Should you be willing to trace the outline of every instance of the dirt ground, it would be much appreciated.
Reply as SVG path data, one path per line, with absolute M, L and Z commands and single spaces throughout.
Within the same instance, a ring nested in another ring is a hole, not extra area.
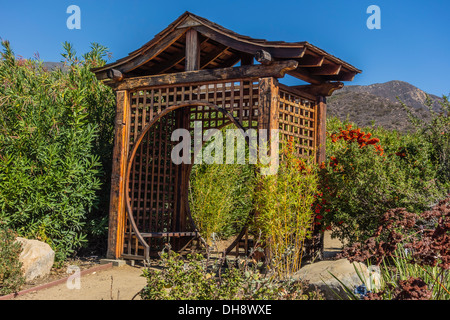
M 66 283 L 61 284 L 45 289 L 17 296 L 14 300 L 130 300 L 145 286 L 146 282 L 145 278 L 141 277 L 143 267 L 136 266 L 134 267 L 128 265 L 117 267 L 112 267 L 108 269 L 81 276 L 80 281 L 80 288 L 70 288 L 71 281 L 68 288 Z M 136 296 L 135 300 L 139 300 L 139 296 Z
M 80 289 L 72 288 L 65 283 L 61 284 L 45 289 L 17 296 L 14 300 L 129 300 L 133 299 L 138 300 L 140 299 L 139 295 L 135 295 L 146 285 L 146 279 L 141 276 L 143 267 L 138 265 L 135 266 L 126 265 L 118 267 L 113 267 L 85 275 L 80 277 Z M 341 249 L 342 245 L 338 240 L 331 238 L 329 233 L 325 233 L 324 246 L 325 244 L 324 253 L 325 259 L 330 259 Z

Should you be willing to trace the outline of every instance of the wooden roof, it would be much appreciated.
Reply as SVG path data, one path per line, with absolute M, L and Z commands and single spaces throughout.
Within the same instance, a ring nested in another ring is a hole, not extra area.
M 200 69 L 224 68 L 234 66 L 242 59 L 251 59 L 261 50 L 268 52 L 274 61 L 287 60 L 298 60 L 298 67 L 287 73 L 309 83 L 318 84 L 331 81 L 351 81 L 360 70 L 346 62 L 305 41 L 301 42 L 270 41 L 263 39 L 256 39 L 238 34 L 206 19 L 189 12 L 185 12 L 151 40 L 125 57 L 102 67 L 93 69 L 98 79 L 108 79 L 107 72 L 112 69 L 120 71 L 125 78 L 181 72 L 185 71 L 185 55 L 186 31 L 193 28 L 199 33 L 200 53 Z

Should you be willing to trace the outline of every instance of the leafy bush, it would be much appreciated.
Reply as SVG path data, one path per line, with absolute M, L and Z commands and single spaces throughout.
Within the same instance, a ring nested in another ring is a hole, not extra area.
M 314 215 L 311 207 L 315 200 L 314 196 L 317 190 L 318 177 L 312 160 L 298 158 L 293 152 L 293 142 L 291 139 L 282 150 L 283 157 L 281 161 L 276 174 L 258 177 L 258 191 L 255 196 L 257 217 L 256 222 L 257 228 L 261 230 L 262 238 L 266 248 L 268 266 L 282 278 L 288 277 L 300 268 L 304 249 L 305 239 L 311 235 Z
M 16 237 L 15 233 L 11 230 L 0 226 L 0 295 L 4 295 L 19 291 L 21 286 L 23 285 L 25 281 L 22 270 L 21 271 L 22 264 L 19 260 L 20 253 L 22 252 L 22 247 L 20 243 L 15 241 Z
M 407 110 L 410 119 L 421 137 L 431 145 L 431 159 L 437 166 L 437 178 L 450 192 L 450 103 L 447 96 L 443 96 L 442 101 L 440 101 L 440 108 L 439 112 L 433 110 L 433 101 L 428 97 L 425 103 L 430 115 L 430 120 L 426 121 L 416 116 L 413 109 L 412 110 L 404 104 L 403 105 Z
M 37 60 L 16 59 L 8 42 L 4 41 L 0 65 L 0 220 L 23 237 L 35 238 L 49 243 L 56 253 L 56 260 L 62 260 L 86 242 L 86 233 L 97 231 L 85 222 L 94 219 L 93 211 L 106 191 L 101 188 L 101 183 L 107 181 L 106 174 L 102 174 L 100 158 L 109 164 L 112 139 L 114 96 L 111 89 L 100 83 L 90 71 L 91 67 L 104 64 L 105 48 L 96 44 L 92 45 L 92 51 L 84 55 L 82 60 L 78 59 L 70 45 L 65 43 L 65 71 L 58 69 L 50 72 Z
M 147 284 L 140 294 L 143 300 L 179 300 L 183 299 L 200 300 L 250 300 L 273 299 L 298 300 L 321 299 L 320 293 L 306 291 L 306 285 L 299 281 L 278 281 L 273 277 L 260 273 L 255 265 L 251 265 L 247 260 L 238 260 L 234 263 L 227 259 L 225 268 L 224 260 L 217 260 L 213 261 L 206 259 L 201 255 L 188 255 L 187 260 L 175 253 L 170 252 L 161 254 L 160 269 L 151 268 L 143 270 L 143 275 L 147 280 Z
M 432 160 L 432 145 L 419 134 L 415 133 L 402 135 L 395 131 L 389 131 L 382 128 L 355 128 L 353 124 L 341 122 L 335 118 L 330 118 L 327 123 L 328 136 L 327 141 L 327 161 L 321 165 L 320 178 L 321 176 L 320 191 L 314 208 L 316 215 L 316 223 L 321 224 L 323 230 L 332 228 L 334 235 L 347 242 L 363 241 L 372 235 L 373 231 L 377 228 L 379 217 L 391 208 L 404 207 L 409 211 L 418 213 L 428 208 L 445 195 L 445 190 L 438 180 L 438 164 Z

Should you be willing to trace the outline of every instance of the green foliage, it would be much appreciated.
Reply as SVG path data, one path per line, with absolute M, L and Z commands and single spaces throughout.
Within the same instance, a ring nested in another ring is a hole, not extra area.
M 417 130 L 420 137 L 430 144 L 431 148 L 430 154 L 431 158 L 431 161 L 437 165 L 437 179 L 450 191 L 450 103 L 447 96 L 443 96 L 443 98 L 440 102 L 440 108 L 439 112 L 433 110 L 433 101 L 428 96 L 425 103 L 430 115 L 430 120 L 426 121 L 416 116 L 414 112 L 403 103 L 404 108 L 408 111 L 409 118 Z
M 253 167 L 249 165 L 231 164 L 202 164 L 193 166 L 190 179 L 190 204 L 193 218 L 202 235 L 207 242 L 211 244 L 213 234 L 221 238 L 227 238 L 240 232 L 246 221 L 251 209 L 253 195 L 254 179 L 254 174 Z
M 223 154 L 223 164 L 217 163 L 207 164 L 209 163 L 196 164 L 193 166 L 190 177 L 189 192 L 189 202 L 193 218 L 203 237 L 210 245 L 213 240 L 213 234 L 216 240 L 219 238 L 226 239 L 239 233 L 244 226 L 250 213 L 253 208 L 253 202 L 255 183 L 255 167 L 248 163 L 248 145 L 246 145 L 245 153 L 244 157 L 246 157 L 244 164 L 239 164 L 237 161 L 238 154 L 235 155 L 234 163 L 230 164 L 226 164 L 226 153 Z M 212 138 L 203 148 L 202 153 L 215 141 Z M 226 136 L 226 129 L 231 128 L 228 126 L 221 130 L 222 136 Z M 223 139 L 223 151 L 226 147 L 226 139 Z
M 21 271 L 22 263 L 18 260 L 22 249 L 21 243 L 15 241 L 16 237 L 15 233 L 11 230 L 0 226 L 0 295 L 4 295 L 19 291 L 25 281 L 22 270 Z
M 314 196 L 317 191 L 318 176 L 312 160 L 298 158 L 293 151 L 291 140 L 283 151 L 283 158 L 275 175 L 258 176 L 258 191 L 255 196 L 257 216 L 256 223 L 261 232 L 263 241 L 267 248 L 269 267 L 281 278 L 288 277 L 300 269 L 305 239 L 310 236 L 312 231 L 313 213 L 311 207 L 315 200 Z
M 321 298 L 319 294 L 311 292 L 307 292 L 305 284 L 299 281 L 278 281 L 273 277 L 260 273 L 255 265 L 250 265 L 246 260 L 238 260 L 234 265 L 231 261 L 227 261 L 228 268 L 224 267 L 223 260 L 210 261 L 201 255 L 190 255 L 185 259 L 174 252 L 162 253 L 159 269 L 149 268 L 144 270 L 143 275 L 147 280 L 147 284 L 141 292 L 141 298 L 145 300 L 182 300 L 186 299 L 197 300 L 254 300 L 269 299 L 304 300 Z
M 386 130 L 380 127 L 356 129 L 347 122 L 343 123 L 334 117 L 327 120 L 327 162 L 322 164 L 321 177 L 321 188 L 318 199 L 320 205 L 315 208 L 324 227 L 333 227 L 333 235 L 338 237 L 342 240 L 351 243 L 364 240 L 371 236 L 376 228 L 381 215 L 391 208 L 403 207 L 412 212 L 418 213 L 428 208 L 440 198 L 445 195 L 445 189 L 439 181 L 438 164 L 433 159 L 433 145 L 419 133 L 400 134 L 399 132 Z
M 112 140 L 114 96 L 111 89 L 98 82 L 89 68 L 104 64 L 105 48 L 94 43 L 91 51 L 79 60 L 69 44 L 64 44 L 65 70 L 57 69 L 53 71 L 45 70 L 41 62 L 34 60 L 16 59 L 8 42 L 4 41 L 0 64 L 0 220 L 23 237 L 35 238 L 49 243 L 56 253 L 56 260 L 62 260 L 86 243 L 86 234 L 104 232 L 86 225 L 86 220 L 103 221 L 93 211 L 108 192 L 100 186 L 107 180 L 107 170 L 101 171 L 101 161 L 110 166 Z

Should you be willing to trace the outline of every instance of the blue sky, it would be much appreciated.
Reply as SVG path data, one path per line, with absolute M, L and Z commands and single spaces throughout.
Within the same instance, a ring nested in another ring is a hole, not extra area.
M 397 80 L 406 81 L 432 94 L 441 95 L 450 93 L 450 64 L 448 60 L 450 53 L 450 1 L 442 0 L 417 1 L 413 0 L 366 0 L 265 1 L 212 0 L 204 1 L 153 1 L 149 0 L 109 1 L 99 0 L 17 1 L 1 0 L 0 11 L 0 37 L 10 41 L 16 54 L 30 59 L 37 52 L 43 61 L 61 61 L 62 41 L 71 42 L 79 54 L 87 52 L 91 42 L 97 42 L 108 47 L 113 54 L 113 61 L 140 47 L 185 11 L 190 11 L 243 35 L 271 40 L 296 41 L 307 41 L 346 61 L 363 70 L 350 84 L 369 84 Z M 66 12 L 67 7 L 72 4 L 81 7 L 81 30 L 69 30 L 66 26 L 66 21 L 69 16 Z M 381 8 L 381 30 L 369 30 L 365 25 L 370 15 L 366 13 L 367 7 L 373 4 Z

